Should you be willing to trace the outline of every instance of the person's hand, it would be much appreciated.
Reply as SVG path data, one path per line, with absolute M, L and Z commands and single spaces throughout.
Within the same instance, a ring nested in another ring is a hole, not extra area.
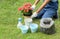
M 33 11 L 35 9 L 36 5 L 34 5 L 36 4 L 32 5 L 32 7 L 31 7 Z
M 37 14 L 39 13 L 35 12 L 34 12 L 31 17 L 32 18 L 37 17 Z

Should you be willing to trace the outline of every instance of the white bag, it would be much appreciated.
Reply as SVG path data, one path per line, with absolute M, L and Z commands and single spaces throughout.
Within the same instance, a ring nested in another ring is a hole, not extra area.
M 54 20 L 53 22 L 52 18 L 42 18 L 40 21 L 40 27 L 45 28 L 49 28 L 54 25 Z M 45 22 L 50 22 L 48 23 L 43 23 Z

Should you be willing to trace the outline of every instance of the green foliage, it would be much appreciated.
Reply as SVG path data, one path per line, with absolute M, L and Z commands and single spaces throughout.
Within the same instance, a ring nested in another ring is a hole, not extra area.
M 19 7 L 24 4 L 25 2 L 31 2 L 33 4 L 34 0 L 0 0 L 0 39 L 60 39 L 60 25 L 59 24 L 60 24 L 60 18 L 56 20 L 55 20 L 56 33 L 52 35 L 47 35 L 40 32 L 40 29 L 39 28 L 37 33 L 30 33 L 30 32 L 26 34 L 23 34 L 21 33 L 20 29 L 17 29 L 17 22 L 19 17 L 23 17 L 20 15 L 20 12 L 18 11 L 18 7 Z M 58 12 L 60 16 L 60 3 L 59 3 L 59 10 Z M 39 20 L 36 21 L 35 19 L 34 22 L 39 24 Z M 37 5 L 36 9 L 38 9 L 39 6 L 41 2 Z M 60 0 L 59 1 L 60 2 Z M 40 28 L 40 27 L 39 27 Z

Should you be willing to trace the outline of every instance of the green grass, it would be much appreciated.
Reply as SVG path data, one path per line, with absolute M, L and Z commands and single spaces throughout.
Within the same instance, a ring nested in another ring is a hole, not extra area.
M 17 25 L 18 18 L 21 17 L 19 12 L 18 12 L 18 7 L 22 6 L 22 4 L 24 4 L 25 2 L 31 2 L 33 4 L 34 1 L 33 0 L 0 0 L 0 39 L 60 39 L 60 25 L 59 25 L 60 24 L 60 18 L 55 21 L 55 26 L 56 26 L 56 33 L 52 35 L 47 35 L 40 32 L 37 32 L 37 33 L 27 33 L 27 34 L 25 34 L 25 35 L 21 34 L 21 31 L 19 29 L 18 30 L 16 25 Z M 59 4 L 59 10 L 58 10 L 58 13 L 60 13 L 60 4 Z M 38 22 L 37 21 L 34 21 L 34 22 L 39 24 L 39 21 Z M 37 6 L 36 10 L 40 6 Z M 38 5 L 40 5 L 40 3 Z M 59 1 L 60 2 L 60 1 Z M 60 15 L 60 14 L 59 15 Z M 59 16 L 60 17 L 60 16 Z

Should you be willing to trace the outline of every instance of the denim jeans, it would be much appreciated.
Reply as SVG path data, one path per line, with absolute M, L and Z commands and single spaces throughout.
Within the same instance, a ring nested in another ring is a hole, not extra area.
M 36 18 L 58 18 L 57 11 L 58 10 L 50 9 L 52 8 L 46 9 L 45 8 L 41 10 L 38 14 Z

